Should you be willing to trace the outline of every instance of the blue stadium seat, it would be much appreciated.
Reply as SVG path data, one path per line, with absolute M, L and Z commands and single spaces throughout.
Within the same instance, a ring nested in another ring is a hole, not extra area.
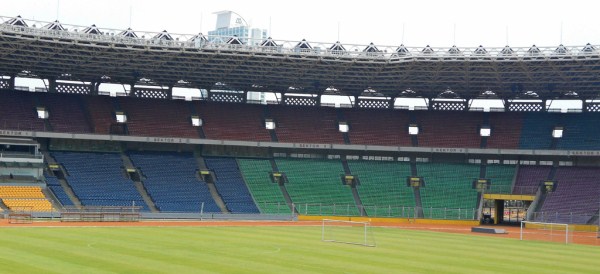
M 243 179 L 235 159 L 233 158 L 205 158 L 205 161 L 208 168 L 214 171 L 216 178 L 215 185 L 224 202 L 229 210 L 233 213 L 260 213 Z
M 59 179 L 54 176 L 52 176 L 48 174 L 44 174 L 46 181 L 48 187 L 63 206 L 72 206 L 74 205 L 70 198 L 68 196 L 63 188 L 60 184 Z
M 148 152 L 130 152 L 129 155 L 135 166 L 139 168 L 144 176 L 143 183 L 148 193 L 152 198 L 158 209 L 163 212 L 200 212 L 201 208 L 206 212 L 221 212 L 220 208 L 215 203 L 205 182 L 201 181 L 195 176 L 198 169 L 196 160 L 190 153 Z
M 148 210 L 147 206 L 131 180 L 126 178 L 121 168 L 123 164 L 119 154 L 111 153 L 57 152 L 52 152 L 53 157 L 64 166 L 68 174 L 66 178 L 72 189 L 84 206 L 130 206 L 134 204 L 142 207 L 142 210 Z

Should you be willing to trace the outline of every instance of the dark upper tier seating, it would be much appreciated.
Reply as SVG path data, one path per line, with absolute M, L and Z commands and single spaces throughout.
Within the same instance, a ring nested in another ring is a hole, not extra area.
M 515 149 L 519 147 L 520 136 L 522 125 L 522 113 L 489 113 L 489 125 L 491 128 L 491 135 L 487 139 L 487 148 L 496 148 Z
M 78 133 L 91 133 L 92 131 L 86 119 L 86 115 L 82 106 L 81 95 L 64 94 L 60 95 L 54 94 L 38 93 L 36 95 L 41 105 L 45 106 L 49 113 L 49 121 L 52 127 L 53 131 L 57 132 Z
M 216 103 L 203 102 L 195 104 L 198 113 L 203 122 L 203 128 L 207 139 L 241 140 L 246 141 L 272 141 L 269 133 L 264 124 L 263 109 L 263 105 L 256 105 L 225 103 Z
M 557 149 L 597 150 L 600 149 L 600 113 L 579 113 L 577 114 L 564 114 L 563 122 L 561 125 L 564 127 L 563 138 L 559 139 L 557 145 Z
M 127 116 L 127 124 L 130 135 L 171 137 L 190 138 L 199 138 L 198 133 L 191 123 L 191 111 L 186 106 L 184 101 L 151 99 L 131 98 L 119 98 L 120 104 Z
M 37 118 L 36 106 L 32 99 L 33 94 L 27 92 L 17 91 L 0 91 L 0 128 L 4 129 L 19 130 L 46 131 L 46 128 L 42 119 Z
M 348 134 L 352 144 L 382 145 L 391 146 L 411 146 L 411 139 L 408 133 L 409 119 L 408 112 L 404 111 L 382 110 L 356 109 L 343 110 L 350 127 Z
M 102 134 L 107 134 L 111 133 L 110 129 L 112 124 L 116 123 L 115 114 L 113 108 L 113 98 L 106 96 L 84 96 L 83 98 L 88 109 L 88 112 L 91 118 L 91 125 L 93 133 Z
M 481 138 L 479 134 L 479 128 L 483 122 L 482 114 L 470 112 L 431 112 L 421 111 L 416 113 L 417 120 L 421 130 L 418 136 L 419 147 L 451 147 L 456 148 L 460 147 L 471 148 L 479 148 L 481 143 Z
M 528 149 L 600 150 L 600 127 L 596 126 L 600 121 L 600 113 L 493 113 L 446 111 L 404 111 L 381 109 L 346 109 L 342 110 L 326 107 L 270 105 L 269 106 L 237 103 L 199 102 L 122 97 L 91 96 L 49 93 L 35 93 L 20 91 L 0 91 L 0 129 L 48 131 L 72 133 L 125 134 L 136 136 L 200 138 L 198 129 L 191 125 L 191 116 L 195 111 L 203 121 L 203 131 L 206 138 L 219 140 L 272 141 L 272 136 L 264 126 L 265 118 L 273 118 L 277 126 L 275 136 L 279 142 L 344 144 L 344 135 L 338 131 L 338 116 L 350 125 L 348 137 L 351 144 L 402 146 L 412 146 L 411 136 L 407 133 L 411 115 L 421 130 L 417 138 L 419 147 L 479 148 L 482 144 L 478 129 L 484 125 L 489 125 L 493 131 L 485 144 L 486 148 Z M 118 126 L 114 117 L 117 110 L 125 111 L 128 118 L 127 126 Z M 36 106 L 45 106 L 50 115 L 48 121 L 37 118 Z M 551 133 L 555 126 L 564 126 L 563 138 L 553 140 Z M 489 114 L 489 121 L 483 118 Z
M 309 107 L 287 106 L 270 106 L 271 112 L 276 122 L 276 131 L 279 142 L 310 143 L 335 143 L 340 144 L 344 143 L 343 136 L 338 130 L 337 117 L 335 110 L 331 108 Z
M 561 114 L 545 113 L 525 113 L 523 117 L 523 121 L 519 148 L 526 149 L 550 149 L 552 142 L 552 131 L 554 128 L 560 121 Z

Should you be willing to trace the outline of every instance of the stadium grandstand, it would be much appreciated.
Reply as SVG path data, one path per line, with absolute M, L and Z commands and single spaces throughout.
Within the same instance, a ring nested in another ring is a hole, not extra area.
M 526 220 L 582 224 L 599 224 L 600 197 L 600 53 L 598 45 L 512 48 L 405 47 L 395 46 L 329 44 L 271 39 L 251 42 L 229 37 L 142 32 L 67 25 L 25 19 L 19 17 L 0 17 L 0 205 L 4 213 L 22 207 L 40 217 L 87 208 L 110 207 L 136 208 L 144 218 L 285 218 L 298 215 L 386 217 L 484 221 L 500 224 Z M 561 109 L 551 107 L 554 100 L 572 100 L 577 107 Z M 20 86 L 20 79 L 40 79 L 44 86 Z M 501 101 L 501 107 L 476 107 L 473 102 Z M 336 104 L 324 98 L 339 98 Z M 257 100 L 255 94 L 267 95 Z

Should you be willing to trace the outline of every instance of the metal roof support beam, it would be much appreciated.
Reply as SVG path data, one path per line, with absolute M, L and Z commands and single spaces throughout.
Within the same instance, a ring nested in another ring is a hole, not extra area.
M 543 112 L 547 112 L 548 108 L 547 110 L 547 100 L 548 99 L 544 98 L 542 100 L 542 110 Z
M 170 84 L 167 88 L 167 98 L 168 100 L 172 100 L 173 98 L 173 86 L 171 85 Z
M 10 90 L 14 90 L 15 86 L 15 79 L 16 79 L 15 75 L 11 75 L 9 79 L 8 80 L 9 88 Z
M 55 93 L 57 92 L 56 85 L 57 87 L 56 79 L 54 78 L 49 78 L 48 81 L 48 93 Z
M 128 96 L 131 97 L 135 97 L 134 89 L 135 83 L 131 83 L 130 86 L 130 88 Z
M 91 82 L 91 94 L 94 95 L 98 95 L 99 85 L 100 87 L 100 83 L 99 81 L 97 82 Z

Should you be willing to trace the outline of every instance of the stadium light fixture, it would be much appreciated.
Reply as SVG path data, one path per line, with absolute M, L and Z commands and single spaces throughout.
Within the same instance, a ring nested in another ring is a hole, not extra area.
M 265 119 L 265 128 L 268 130 L 274 130 L 276 128 L 276 124 L 274 120 L 272 119 Z
M 115 118 L 118 123 L 126 123 L 127 121 L 127 117 L 125 113 L 121 111 L 117 111 L 115 114 Z
M 349 126 L 347 122 L 339 122 L 338 124 L 338 128 L 339 132 L 345 133 L 349 132 Z
M 419 129 L 418 125 L 414 124 L 410 124 L 408 130 L 409 135 L 418 135 L 419 133 Z
M 195 115 L 191 117 L 192 126 L 197 127 L 203 126 L 203 120 L 199 118 L 200 117 Z
M 480 136 L 483 137 L 489 137 L 491 134 L 491 128 L 488 126 L 482 126 L 480 129 Z
M 37 110 L 37 114 L 38 118 L 43 119 L 48 119 L 49 117 L 49 113 L 46 109 L 45 107 L 37 107 L 36 110 Z
M 555 138 L 562 138 L 563 134 L 563 127 L 558 127 L 558 126 L 554 128 L 552 132 L 552 137 Z

